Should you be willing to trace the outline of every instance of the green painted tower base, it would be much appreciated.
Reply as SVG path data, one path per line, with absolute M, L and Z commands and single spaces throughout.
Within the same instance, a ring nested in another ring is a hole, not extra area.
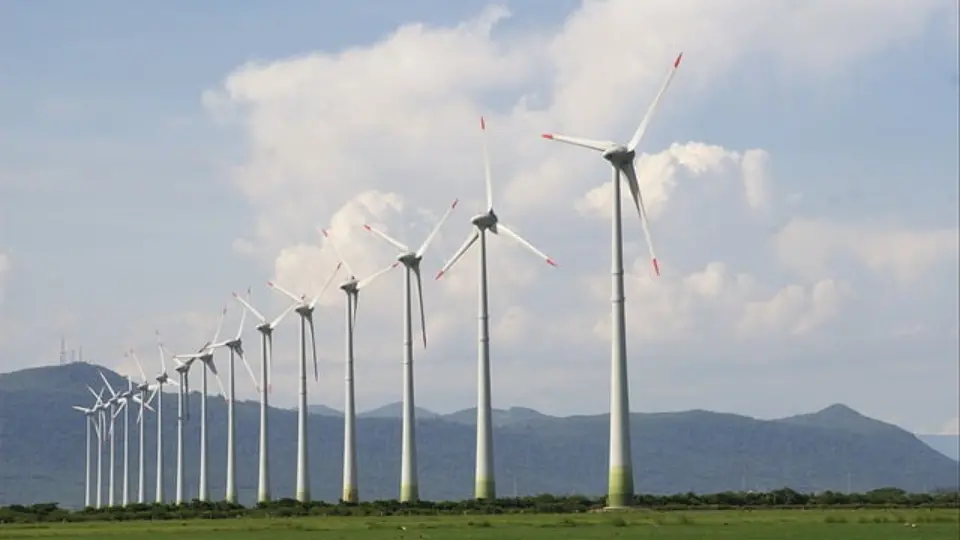
M 607 504 L 609 508 L 622 508 L 631 506 L 634 492 L 633 476 L 632 469 L 628 467 L 611 467 L 609 474 L 609 480 Z
M 401 485 L 400 494 L 400 502 L 415 502 L 419 500 L 418 485 Z
M 475 483 L 475 498 L 478 500 L 495 500 L 495 483 L 493 479 L 477 479 Z

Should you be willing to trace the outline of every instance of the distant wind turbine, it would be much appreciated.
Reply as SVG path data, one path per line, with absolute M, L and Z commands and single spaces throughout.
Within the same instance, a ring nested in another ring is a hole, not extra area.
M 485 172 L 486 198 L 487 206 L 484 212 L 471 218 L 473 229 L 465 241 L 437 274 L 436 279 L 440 279 L 469 249 L 479 239 L 479 317 L 478 378 L 475 488 L 475 498 L 491 500 L 495 498 L 494 459 L 493 455 L 489 339 L 489 328 L 486 237 L 488 232 L 495 234 L 503 233 L 551 266 L 557 266 L 554 261 L 501 222 L 494 210 L 490 162 L 486 139 L 485 121 L 481 117 L 481 123 Z
M 100 394 L 95 394 L 96 400 L 94 406 L 87 408 L 80 406 L 73 406 L 72 408 L 83 413 L 85 422 L 85 507 L 90 507 L 92 502 L 91 481 L 91 436 L 95 431 L 99 438 L 99 431 L 95 426 L 93 418 L 97 413 L 97 406 L 101 403 L 102 389 Z
M 320 230 L 349 274 L 347 280 L 340 285 L 346 296 L 346 341 L 345 354 L 346 358 L 345 377 L 344 444 L 343 471 L 343 488 L 341 499 L 345 502 L 354 503 L 359 501 L 357 478 L 356 447 L 356 435 L 355 430 L 356 416 L 354 376 L 354 331 L 360 290 L 388 271 L 398 266 L 400 262 L 395 262 L 362 280 L 358 280 L 350 266 L 345 260 L 325 229 Z
M 134 360 L 141 375 L 141 382 L 135 387 L 139 394 L 139 404 L 140 406 L 137 419 L 138 429 L 138 488 L 137 501 L 140 505 L 145 503 L 145 444 L 144 409 L 153 410 L 149 404 L 157 393 L 160 385 L 151 385 L 140 361 L 135 351 L 132 349 L 127 353 Z M 152 389 L 153 393 L 149 393 Z
M 268 502 L 271 498 L 269 475 L 268 432 L 268 411 L 269 407 L 268 394 L 271 390 L 270 375 L 272 360 L 272 338 L 274 329 L 297 305 L 291 304 L 278 316 L 273 320 L 268 322 L 266 318 L 247 301 L 234 292 L 233 296 L 239 302 L 255 317 L 261 322 L 257 328 L 261 335 L 261 379 L 258 389 L 260 393 L 260 425 L 259 460 L 258 502 Z M 248 288 L 248 298 L 250 293 Z
M 157 398 L 157 415 L 156 419 L 157 425 L 156 450 L 156 469 L 155 502 L 162 505 L 165 501 L 164 481 L 163 422 L 163 386 L 168 383 L 180 387 L 178 383 L 169 378 L 165 360 L 166 352 L 160 337 L 159 330 L 156 334 L 158 349 L 160 354 L 161 372 L 156 376 L 157 386 L 155 391 Z M 182 400 L 178 398 L 178 406 Z M 179 415 L 181 411 L 177 411 Z
M 364 225 L 365 229 L 382 239 L 400 251 L 398 261 L 405 266 L 403 281 L 403 373 L 401 457 L 400 502 L 411 502 L 419 499 L 418 479 L 416 455 L 414 382 L 411 309 L 412 301 L 411 279 L 416 280 L 418 302 L 423 346 L 427 345 L 420 264 L 427 249 L 449 215 L 456 207 L 459 201 L 455 199 L 441 218 L 416 251 L 411 251 L 407 246 L 383 232 L 369 225 Z
M 306 376 L 307 370 L 307 355 L 306 332 L 309 327 L 315 381 L 319 381 L 319 373 L 316 348 L 315 329 L 313 315 L 316 306 L 323 294 L 330 285 L 343 264 L 339 262 L 319 293 L 309 302 L 305 301 L 305 296 L 298 297 L 286 289 L 271 281 L 267 285 L 291 299 L 300 318 L 299 347 L 300 356 L 299 377 L 298 435 L 296 499 L 301 502 L 308 502 L 310 498 L 307 421 L 308 417 Z
M 631 197 L 639 215 L 655 275 L 660 276 L 660 266 L 654 251 L 635 166 L 636 151 L 661 100 L 680 64 L 682 53 L 674 61 L 657 95 L 630 141 L 625 146 L 611 141 L 600 141 L 555 134 L 543 134 L 543 138 L 583 147 L 600 152 L 613 168 L 612 189 L 612 250 L 611 271 L 613 275 L 612 290 L 612 329 L 610 437 L 608 503 L 609 507 L 621 507 L 629 505 L 634 493 L 634 484 L 631 451 L 626 345 L 626 319 L 623 274 L 621 199 L 621 175 L 625 176 L 631 193 Z

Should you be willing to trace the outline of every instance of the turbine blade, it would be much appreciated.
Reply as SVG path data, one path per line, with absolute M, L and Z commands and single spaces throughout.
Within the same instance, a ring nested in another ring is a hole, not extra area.
M 335 243 L 331 237 L 328 230 L 324 229 L 320 229 L 321 234 L 324 236 L 328 244 L 330 245 L 339 261 L 342 262 L 347 271 L 350 275 L 350 277 L 356 277 L 352 269 L 345 259 Z
M 524 239 L 511 229 L 502 223 L 498 223 L 496 227 L 496 231 L 505 233 L 510 237 L 536 255 L 544 260 L 548 264 L 555 267 L 557 266 L 556 262 Z
M 190 416 L 189 397 L 190 396 L 188 371 L 182 373 L 183 387 L 184 398 L 185 414 L 185 419 L 189 420 Z
M 417 289 L 417 298 L 419 307 L 422 338 L 424 349 L 427 345 L 427 340 L 425 324 L 425 317 L 421 273 L 419 265 L 415 265 L 413 269 L 415 277 Z
M 241 314 L 241 318 L 237 333 L 234 338 L 234 340 L 240 340 L 245 326 L 245 322 L 247 315 L 247 309 L 243 309 Z M 248 287 L 248 298 L 250 295 L 250 290 Z
M 101 399 L 100 400 L 102 393 L 102 389 L 100 395 L 89 386 L 86 386 L 87 390 L 95 397 L 97 403 L 99 403 Z
M 267 322 L 265 317 L 257 310 L 246 300 L 241 297 L 234 291 L 233 297 L 239 302 L 252 314 L 258 319 L 259 319 L 262 324 Z
M 214 375 L 215 380 L 219 388 L 222 397 L 227 398 L 227 394 L 223 385 L 217 369 L 216 368 L 213 358 L 211 357 L 209 361 L 206 364 Z
M 402 252 L 409 252 L 410 250 L 406 245 L 391 237 L 384 232 L 367 224 L 363 224 L 364 229 L 370 232 L 396 248 Z
M 491 174 L 491 170 L 485 123 L 485 119 L 481 116 L 480 122 L 482 134 L 482 142 L 484 163 L 486 196 L 488 210 L 493 210 L 493 205 L 492 183 Z
M 627 146 L 628 150 L 633 151 L 637 148 L 643 137 L 651 120 L 655 113 L 663 96 L 679 67 L 683 55 L 682 51 L 675 60 L 667 76 L 637 129 Z
M 439 280 L 446 272 L 450 270 L 453 266 L 477 240 L 479 237 L 479 232 L 475 227 L 469 234 L 468 238 L 466 240 L 442 268 L 437 274 L 435 279 Z
M 250 365 L 240 350 L 234 352 L 239 356 L 241 360 L 252 380 L 254 384 L 255 388 L 258 393 L 260 392 L 260 385 Z
M 223 307 L 219 315 L 217 324 L 213 339 L 209 343 L 214 343 L 218 341 L 219 335 L 222 329 L 223 322 L 227 311 L 227 307 Z
M 333 272 L 327 280 L 323 286 L 320 292 L 313 298 L 309 304 L 309 308 L 312 310 L 317 304 L 325 292 L 329 287 L 333 281 L 343 264 L 342 261 L 338 261 L 338 262 Z
M 319 372 L 316 345 L 316 339 L 315 330 L 312 312 L 309 313 L 306 318 L 309 325 L 311 344 L 313 359 L 313 364 L 315 379 L 317 383 L 319 380 Z
M 643 231 L 648 248 L 653 268 L 656 275 L 660 275 L 659 263 L 654 250 L 648 221 L 635 169 L 632 163 L 628 163 L 622 170 L 627 178 L 632 198 L 637 209 L 641 222 Z
M 362 280 L 358 282 L 356 286 L 358 290 L 364 288 L 371 283 L 377 278 L 396 267 L 401 263 L 395 262 L 376 272 Z
M 272 394 L 272 356 L 273 348 L 272 350 L 273 338 L 272 333 L 267 334 L 268 346 L 268 354 L 266 358 L 267 370 L 267 377 L 264 383 L 266 385 L 268 394 Z
M 458 199 L 455 199 L 441 218 L 419 248 L 416 253 L 417 256 L 422 258 L 426 250 L 437 234 L 448 217 L 457 206 L 459 201 Z
M 107 379 L 101 371 L 97 371 L 103 381 L 105 382 L 107 388 L 113 397 L 116 398 L 117 394 L 112 387 Z
M 88 411 L 86 408 L 78 406 L 72 406 L 73 409 L 84 413 L 87 413 Z
M 167 368 L 165 360 L 165 349 L 161 337 L 159 330 L 155 331 L 159 351 L 160 355 L 161 367 L 162 368 L 161 373 L 167 373 Z
M 303 296 L 298 296 L 286 289 L 272 281 L 268 281 L 267 286 L 277 291 L 293 300 L 295 302 L 303 303 Z
M 143 368 L 142 364 L 137 355 L 134 349 L 130 348 L 129 354 L 134 360 L 141 375 L 143 382 L 147 381 L 147 377 Z
M 298 301 L 297 303 L 292 303 L 279 315 L 270 323 L 269 327 L 272 329 L 276 327 L 290 312 L 300 305 Z
M 578 137 L 574 137 L 558 134 L 545 133 L 540 136 L 545 139 L 552 140 L 603 152 L 609 149 L 618 146 L 613 141 L 602 141 Z

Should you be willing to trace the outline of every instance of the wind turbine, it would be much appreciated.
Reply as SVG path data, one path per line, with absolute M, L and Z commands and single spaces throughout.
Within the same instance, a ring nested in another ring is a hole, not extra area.
M 128 378 L 128 389 L 117 393 L 101 371 L 100 375 L 112 396 L 113 409 L 111 415 L 109 429 L 111 440 L 110 459 L 111 463 L 109 501 L 112 507 L 114 502 L 113 494 L 114 482 L 113 478 L 114 468 L 114 439 L 115 419 L 123 411 L 123 457 L 122 496 L 122 506 L 127 506 L 129 501 L 129 402 L 132 398 L 135 402 L 137 398 L 133 393 L 132 381 Z
M 305 296 L 298 297 L 270 280 L 267 285 L 292 299 L 295 310 L 300 317 L 299 347 L 300 357 L 299 382 L 298 435 L 297 470 L 296 497 L 299 502 L 308 502 L 310 498 L 310 490 L 307 439 L 307 388 L 306 384 L 307 360 L 306 334 L 308 325 L 312 350 L 315 381 L 319 379 L 313 313 L 318 302 L 335 277 L 343 263 L 338 262 L 337 266 L 324 285 L 320 292 L 309 302 L 305 302 Z
M 487 263 L 486 239 L 488 232 L 495 234 L 504 233 L 525 248 L 552 266 L 557 266 L 554 261 L 501 222 L 494 210 L 490 163 L 486 137 L 485 120 L 481 118 L 480 125 L 483 132 L 483 145 L 487 207 L 484 212 L 471 218 L 472 230 L 465 241 L 437 274 L 438 281 L 479 239 L 479 322 L 477 418 L 475 488 L 475 498 L 491 500 L 495 498 L 494 461 L 493 456 L 489 341 Z
M 210 345 L 217 343 L 226 311 L 224 307 L 220 313 L 213 339 L 205 344 L 197 353 L 177 355 L 173 358 L 179 362 L 199 360 L 203 367 L 201 377 L 201 400 L 200 439 L 200 456 L 198 500 L 205 501 L 209 500 L 208 468 L 207 405 L 208 396 L 207 371 L 213 372 L 222 396 L 226 395 L 213 360 L 214 348 Z M 189 370 L 189 364 L 181 363 L 187 366 L 185 373 Z
M 152 410 L 149 404 L 153 399 L 159 390 L 159 383 L 153 386 L 149 383 L 141 362 L 133 349 L 129 350 L 128 355 L 133 358 L 141 375 L 141 383 L 136 386 L 136 389 L 139 393 L 139 403 L 140 407 L 137 420 L 139 432 L 138 455 L 138 489 L 137 502 L 141 504 L 145 503 L 145 439 L 144 416 L 144 408 Z M 148 397 L 147 393 L 153 391 Z
M 230 352 L 230 359 L 228 367 L 228 380 L 229 394 L 227 400 L 228 423 L 227 428 L 227 475 L 225 493 L 225 501 L 232 503 L 237 503 L 236 481 L 235 416 L 235 361 L 238 356 L 250 375 L 255 387 L 259 388 L 256 378 L 244 355 L 242 344 L 242 335 L 247 313 L 245 308 L 242 313 L 239 328 L 235 336 L 231 339 L 211 344 L 211 350 L 227 346 Z
M 178 389 L 177 416 L 177 442 L 176 446 L 177 460 L 176 471 L 175 504 L 182 504 L 184 500 L 184 430 L 184 421 L 189 418 L 189 406 L 187 399 L 189 392 L 189 371 L 195 361 L 194 357 L 181 362 L 167 351 L 162 343 L 160 343 L 161 359 L 165 356 L 171 356 L 177 364 L 175 370 L 178 375 L 179 381 L 176 385 Z M 207 345 L 205 344 L 200 350 L 202 351 Z
M 270 377 L 272 352 L 272 338 L 274 329 L 297 305 L 292 303 L 276 318 L 270 322 L 246 300 L 234 292 L 232 296 L 256 317 L 260 322 L 256 329 L 261 333 L 261 382 L 257 386 L 260 393 L 260 423 L 258 502 L 267 502 L 271 499 L 270 490 L 268 460 L 268 394 L 271 389 Z
M 99 428 L 95 426 L 93 417 L 97 412 L 97 406 L 101 402 L 102 390 L 100 394 L 94 393 L 96 400 L 94 406 L 87 408 L 75 405 L 72 408 L 83 413 L 85 421 L 85 507 L 90 507 L 92 502 L 91 483 L 91 435 L 94 430 L 99 438 Z
M 107 433 L 109 436 L 109 460 L 108 483 L 108 506 L 113 507 L 115 503 L 115 445 L 116 441 L 114 428 L 115 424 L 115 419 L 119 411 L 119 397 L 110 384 L 102 372 L 98 372 L 101 378 L 105 382 L 106 386 L 112 397 L 107 401 L 109 418 L 107 428 Z
M 166 353 L 158 330 L 156 332 L 157 344 L 160 355 L 161 369 L 160 373 L 156 376 L 157 385 L 155 391 L 157 398 L 157 432 L 156 449 L 157 453 L 156 460 L 156 486 L 155 503 L 160 504 L 165 503 L 164 484 L 164 464 L 163 441 L 163 386 L 168 383 L 180 387 L 178 383 L 169 378 L 165 360 Z M 182 394 L 178 400 L 181 409 Z M 178 416 L 183 412 L 178 410 Z
M 398 261 L 405 266 L 403 308 L 403 381 L 402 404 L 402 444 L 400 494 L 400 502 L 411 502 L 419 499 L 416 453 L 414 384 L 411 310 L 412 302 L 411 278 L 415 278 L 420 316 L 420 323 L 424 349 L 427 344 L 423 303 L 420 264 L 426 250 L 445 221 L 458 204 L 456 198 L 416 251 L 411 251 L 407 246 L 368 224 L 363 227 L 399 250 Z
M 679 67 L 682 57 L 682 52 L 675 60 L 664 82 L 630 141 L 625 146 L 611 141 L 600 141 L 555 134 L 543 134 L 543 138 L 587 148 L 600 152 L 613 167 L 612 234 L 612 255 L 611 259 L 612 287 L 611 398 L 608 494 L 608 507 L 622 507 L 630 504 L 634 493 L 634 485 L 631 452 L 625 322 L 626 318 L 623 277 L 621 200 L 620 187 L 621 175 L 625 176 L 631 193 L 631 197 L 639 215 L 655 274 L 660 276 L 660 267 L 653 248 L 645 209 L 636 174 L 635 161 L 637 147 L 641 141 L 662 97 Z
M 105 419 L 105 411 L 107 407 L 107 403 L 101 399 L 105 388 L 101 388 L 99 393 L 95 392 L 91 387 L 87 386 L 88 391 L 97 398 L 93 409 L 97 414 L 97 418 L 94 425 L 97 435 L 97 467 L 96 508 L 102 508 L 102 494 L 103 480 L 102 471 L 103 443 L 105 439 L 105 430 L 106 424 Z
M 344 430 L 343 489 L 341 499 L 345 502 L 354 503 L 358 501 L 355 424 L 356 418 L 354 375 L 354 331 L 360 290 L 364 288 L 377 278 L 401 263 L 395 262 L 362 280 L 358 280 L 350 266 L 345 260 L 330 237 L 327 230 L 321 229 L 321 232 L 335 252 L 339 262 L 343 264 L 349 274 L 347 280 L 340 285 L 346 296 L 346 357 Z

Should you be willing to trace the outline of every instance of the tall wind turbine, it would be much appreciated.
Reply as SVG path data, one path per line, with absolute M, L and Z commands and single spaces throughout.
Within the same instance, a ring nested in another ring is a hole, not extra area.
M 436 279 L 440 279 L 467 251 L 479 239 L 479 322 L 477 418 L 475 486 L 475 498 L 491 500 L 495 498 L 494 460 L 493 455 L 489 341 L 487 265 L 486 239 L 488 232 L 495 234 L 503 233 L 552 266 L 557 266 L 554 261 L 501 222 L 494 210 L 490 164 L 486 138 L 485 120 L 481 117 L 487 206 L 484 212 L 473 217 L 471 221 L 473 228 L 466 240 L 437 274 Z
M 106 427 L 105 416 L 105 412 L 108 406 L 106 402 L 101 399 L 105 388 L 101 388 L 99 393 L 95 392 L 91 387 L 87 386 L 88 391 L 95 396 L 96 400 L 93 410 L 96 412 L 96 420 L 94 425 L 97 436 L 97 442 L 96 475 L 97 481 L 95 505 L 97 509 L 102 508 L 102 492 L 103 482 L 102 469 L 103 443 L 105 439 L 105 431 Z
M 102 390 L 100 394 L 95 393 L 96 401 L 94 406 L 87 408 L 75 405 L 72 408 L 83 413 L 85 422 L 85 507 L 90 507 L 92 502 L 91 481 L 91 436 L 95 431 L 99 438 L 99 429 L 95 427 L 93 418 L 97 413 L 97 406 L 101 402 Z
M 611 392 L 608 503 L 609 507 L 621 507 L 629 505 L 634 493 L 634 484 L 631 451 L 625 322 L 626 318 L 623 277 L 621 204 L 620 183 L 621 175 L 625 176 L 631 193 L 631 197 L 639 215 L 655 274 L 660 275 L 659 263 L 654 252 L 645 209 L 636 173 L 635 164 L 636 151 L 661 100 L 680 64 L 682 57 L 682 52 L 674 61 L 664 82 L 630 141 L 625 146 L 611 141 L 601 141 L 555 134 L 544 134 L 543 138 L 587 148 L 600 152 L 613 168 L 613 194 L 611 271 L 612 275 L 612 315 Z
M 109 507 L 113 507 L 115 503 L 115 448 L 116 438 L 114 429 L 116 416 L 119 412 L 119 397 L 101 371 L 99 373 L 112 397 L 107 402 L 107 413 L 109 417 L 107 420 L 107 428 L 106 432 L 109 437 L 109 457 L 108 488 L 107 503 Z
M 210 344 L 217 343 L 226 311 L 224 307 L 220 313 L 214 337 L 196 353 L 177 355 L 173 358 L 177 361 L 188 361 L 198 360 L 202 363 L 201 386 L 201 395 L 200 444 L 200 459 L 198 497 L 198 501 L 207 501 L 209 497 L 208 470 L 208 460 L 209 456 L 208 449 L 207 422 L 207 404 L 208 396 L 207 371 L 212 372 L 220 389 L 221 395 L 225 397 L 225 392 L 213 359 L 214 348 Z
M 343 486 L 341 501 L 355 503 L 359 500 L 357 480 L 356 445 L 355 425 L 356 417 L 354 375 L 354 331 L 360 290 L 368 285 L 377 278 L 401 263 L 395 262 L 362 280 L 358 280 L 350 266 L 345 260 L 326 230 L 321 229 L 321 232 L 335 252 L 339 262 L 343 264 L 349 275 L 347 280 L 340 285 L 346 296 L 346 347 L 344 431 Z
M 139 392 L 139 409 L 137 421 L 138 425 L 138 487 L 137 502 L 141 504 L 145 503 L 145 445 L 144 408 L 152 410 L 149 404 L 153 399 L 159 390 L 159 385 L 151 385 L 146 375 L 141 362 L 132 348 L 127 354 L 134 359 L 141 376 L 141 383 L 136 386 L 136 391 Z M 152 389 L 153 393 L 148 394 Z
M 155 503 L 160 504 L 165 503 L 164 481 L 163 425 L 163 386 L 168 383 L 178 387 L 181 386 L 169 377 L 165 360 L 166 352 L 160 337 L 159 330 L 156 334 L 158 349 L 160 354 L 161 370 L 156 378 L 157 384 L 155 392 L 157 399 L 157 426 L 156 449 L 157 453 L 156 460 L 156 468 Z M 183 400 L 178 399 L 178 405 Z
M 189 406 L 187 399 L 189 392 L 189 371 L 195 361 L 193 357 L 182 362 L 170 354 L 161 343 L 161 356 L 171 356 L 177 364 L 176 370 L 179 380 L 178 384 L 177 419 L 177 434 L 176 455 L 177 453 L 175 492 L 175 504 L 182 504 L 184 500 L 184 423 L 189 418 Z M 207 346 L 201 347 L 201 351 Z
M 416 251 L 411 251 L 408 246 L 369 225 L 363 227 L 400 251 L 397 259 L 405 268 L 403 284 L 403 369 L 401 459 L 400 502 L 411 502 L 419 499 L 416 453 L 414 383 L 411 309 L 412 305 L 411 279 L 415 277 L 420 315 L 420 324 L 424 349 L 427 344 L 420 264 L 428 247 L 451 212 L 456 208 L 459 201 L 455 199 L 427 237 Z
M 305 302 L 305 296 L 298 297 L 284 288 L 271 281 L 267 285 L 292 299 L 295 310 L 300 317 L 299 347 L 300 357 L 299 382 L 298 433 L 296 500 L 302 502 L 309 502 L 310 496 L 307 420 L 308 416 L 307 401 L 307 350 L 306 335 L 308 326 L 312 351 L 315 381 L 319 380 L 315 332 L 313 317 L 314 310 L 322 295 L 333 281 L 343 263 L 338 263 L 334 271 L 317 295 L 309 302 Z
M 114 504 L 113 493 L 114 483 L 113 479 L 114 465 L 114 439 L 115 419 L 122 411 L 123 415 L 123 467 L 121 496 L 122 506 L 127 506 L 129 502 L 129 401 L 138 399 L 133 393 L 132 381 L 128 378 L 128 389 L 120 392 L 116 392 L 101 371 L 101 377 L 112 395 L 111 400 L 114 404 L 111 416 L 109 429 L 111 440 L 110 505 Z
M 235 416 L 235 362 L 238 357 L 242 361 L 255 385 L 259 389 L 256 378 L 244 355 L 242 343 L 242 335 L 247 313 L 245 308 L 242 313 L 238 331 L 232 339 L 214 343 L 209 346 L 211 350 L 227 346 L 230 352 L 230 358 L 228 368 L 228 384 L 229 392 L 227 400 L 228 423 L 227 428 L 227 474 L 224 500 L 231 503 L 237 503 L 236 481 Z
M 272 339 L 274 328 L 296 307 L 296 303 L 289 305 L 277 318 L 268 322 L 265 317 L 247 301 L 234 292 L 233 296 L 239 302 L 255 317 L 261 322 L 256 328 L 261 334 L 261 380 L 258 389 L 260 393 L 260 425 L 259 460 L 258 502 L 267 502 L 271 499 L 268 462 L 269 455 L 268 450 L 268 395 L 271 389 L 270 377 L 272 352 Z

